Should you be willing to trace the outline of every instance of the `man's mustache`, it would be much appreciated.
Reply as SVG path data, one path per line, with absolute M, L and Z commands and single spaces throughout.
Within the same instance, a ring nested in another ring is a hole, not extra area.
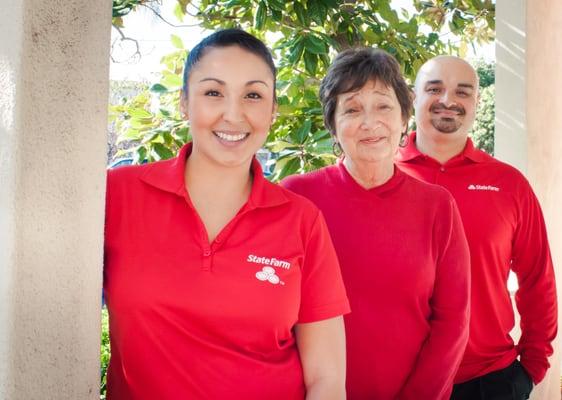
M 442 103 L 436 103 L 431 106 L 430 109 L 431 112 L 443 110 L 452 111 L 456 112 L 460 115 L 465 115 L 465 109 L 459 106 L 455 105 L 453 105 L 449 107 L 446 106 Z

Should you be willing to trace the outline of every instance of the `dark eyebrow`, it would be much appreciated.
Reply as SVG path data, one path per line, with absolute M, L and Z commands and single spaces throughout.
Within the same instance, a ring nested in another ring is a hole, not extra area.
M 387 97 L 392 98 L 390 94 L 388 93 L 383 92 L 379 90 L 375 90 L 374 93 Z
M 425 83 L 425 87 L 429 86 L 430 85 L 435 85 L 435 84 L 439 85 L 443 84 L 443 81 L 441 80 L 430 80 Z M 460 88 L 465 88 L 474 90 L 474 85 L 469 83 L 460 83 L 456 86 Z
M 357 91 L 355 92 L 354 92 L 348 97 L 343 101 L 344 104 L 348 102 L 349 101 L 350 101 L 355 98 L 358 93 Z
M 267 83 L 265 81 L 259 80 L 251 80 L 246 83 L 246 86 L 249 86 L 253 84 L 259 83 L 265 85 L 267 87 L 268 87 Z
M 202 79 L 198 82 L 212 81 L 216 82 L 221 85 L 225 85 L 227 83 L 226 82 L 217 78 L 209 77 L 207 77 Z M 264 85 L 267 87 L 268 87 L 267 83 L 265 81 L 259 80 L 251 80 L 246 83 L 245 86 L 250 86 L 254 84 L 259 83 Z
M 426 86 L 434 84 L 441 84 L 444 82 L 441 80 L 429 80 L 431 81 L 427 81 L 424 86 Z
M 225 82 L 219 79 L 210 77 L 206 77 L 208 78 L 204 78 L 199 81 L 200 82 L 210 81 L 214 81 L 222 85 L 225 85 Z

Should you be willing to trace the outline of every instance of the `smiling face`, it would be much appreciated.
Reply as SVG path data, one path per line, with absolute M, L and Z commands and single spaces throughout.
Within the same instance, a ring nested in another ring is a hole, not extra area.
M 394 156 L 399 146 L 400 138 L 406 127 L 402 117 L 401 108 L 394 90 L 377 81 L 370 80 L 359 90 L 338 95 L 334 118 L 336 138 L 340 144 L 346 157 L 359 166 L 364 166 L 368 164 L 381 162 L 392 166 Z
M 429 61 L 420 69 L 416 81 L 416 88 L 414 104 L 418 134 L 435 139 L 444 139 L 448 134 L 452 138 L 466 137 L 474 122 L 478 97 L 478 78 L 473 68 L 463 60 L 455 57 L 438 57 Z
M 235 45 L 225 47 L 212 47 L 208 49 L 190 72 L 187 95 L 182 96 L 182 110 L 190 122 L 190 130 L 193 140 L 192 156 L 198 157 L 220 166 L 249 166 L 252 157 L 266 140 L 275 110 L 273 94 L 274 78 L 270 68 L 260 57 Z

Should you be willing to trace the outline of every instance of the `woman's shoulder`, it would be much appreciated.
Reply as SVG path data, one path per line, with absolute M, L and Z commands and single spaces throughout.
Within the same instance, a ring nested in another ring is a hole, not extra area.
M 281 183 L 277 184 L 267 181 L 266 190 L 280 198 L 284 198 L 285 208 L 284 213 L 287 215 L 297 216 L 302 217 L 303 215 L 310 216 L 315 219 L 318 213 L 318 209 L 312 201 L 302 194 L 289 188 L 285 187 L 285 185 Z
M 429 200 L 445 202 L 449 202 L 454 201 L 453 197 L 449 191 L 444 187 L 440 185 L 426 182 L 418 179 L 410 175 L 405 172 L 401 171 L 404 176 L 405 183 L 404 187 L 412 197 L 420 200 L 424 199 Z
M 111 169 L 108 170 L 107 175 L 108 185 L 109 183 L 116 184 L 132 184 L 136 181 L 141 181 L 147 174 L 163 174 L 170 175 L 174 169 L 174 165 L 177 161 L 177 157 L 175 157 L 170 159 L 152 162 L 136 165 L 126 165 Z
M 161 192 L 154 189 L 162 189 L 170 191 L 180 185 L 182 178 L 177 176 L 179 173 L 174 166 L 175 158 L 159 161 L 138 165 L 131 165 L 121 166 L 107 171 L 106 192 L 106 197 L 107 201 L 113 203 L 126 200 L 130 200 L 152 194 Z
M 108 182 L 116 182 L 125 180 L 136 179 L 140 177 L 147 169 L 150 164 L 143 164 L 141 165 L 127 165 L 116 167 L 117 168 L 108 169 L 107 176 Z
M 279 183 L 282 187 L 291 191 L 305 196 L 311 192 L 316 192 L 322 188 L 325 188 L 327 184 L 337 172 L 337 166 L 333 165 L 302 174 L 292 175 L 285 178 Z

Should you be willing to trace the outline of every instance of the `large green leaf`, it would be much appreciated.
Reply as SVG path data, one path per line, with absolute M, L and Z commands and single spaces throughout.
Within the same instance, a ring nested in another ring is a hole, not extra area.
M 312 34 L 310 34 L 305 37 L 304 41 L 306 50 L 314 54 L 324 54 L 328 51 L 326 42 L 320 38 Z
M 175 154 L 162 144 L 160 143 L 154 143 L 152 147 L 153 152 L 152 156 L 157 160 L 161 160 L 168 159 L 174 157 Z
M 318 56 L 308 51 L 305 51 L 304 54 L 305 66 L 306 72 L 310 74 L 311 75 L 315 75 L 317 70 L 318 62 Z
M 301 25 L 307 26 L 309 23 L 309 17 L 307 12 L 304 7 L 299 0 L 292 3 L 298 20 Z
M 260 1 L 257 8 L 254 21 L 254 26 L 256 30 L 262 30 L 264 26 L 266 21 L 267 15 L 267 8 L 266 4 L 262 1 Z
M 306 119 L 300 128 L 296 130 L 294 137 L 297 142 L 297 143 L 302 144 L 305 142 L 309 134 L 312 127 L 312 122 L 310 119 Z

